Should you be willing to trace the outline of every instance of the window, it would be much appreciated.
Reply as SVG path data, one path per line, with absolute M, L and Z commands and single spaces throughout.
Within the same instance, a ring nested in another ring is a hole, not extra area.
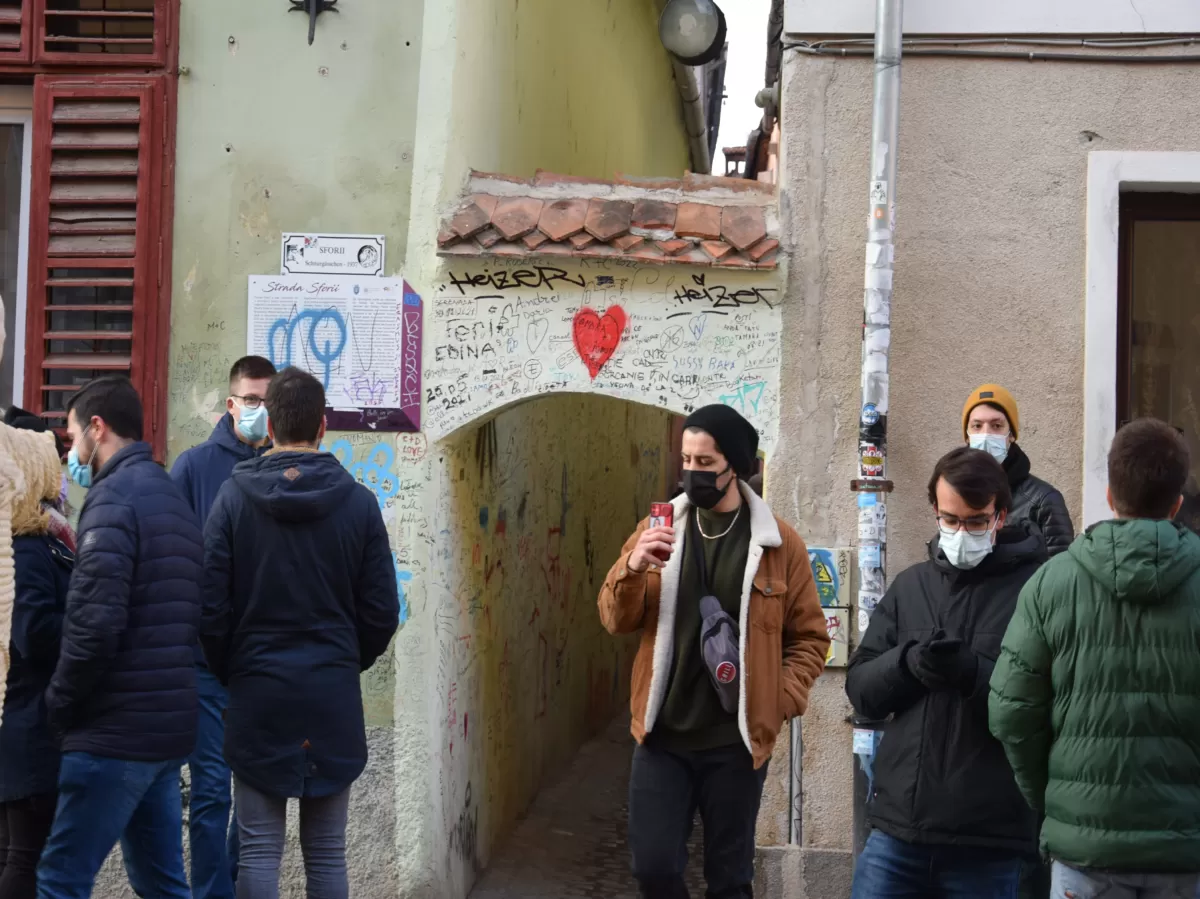
M 1118 424 L 1140 417 L 1156 417 L 1180 429 L 1190 445 L 1193 461 L 1193 478 L 1188 488 L 1191 519 L 1187 523 L 1200 526 L 1200 393 L 1200 368 L 1195 363 L 1200 344 L 1200 195 L 1141 193 L 1126 193 L 1121 198 L 1118 321 L 1118 369 L 1117 374 Z
M 36 46 L 35 61 L 44 63 L 102 65 L 165 65 L 169 15 L 173 6 L 165 0 L 25 0 L 26 6 L 34 2 L 36 10 Z
M 93 77 L 85 81 L 42 76 L 35 83 L 34 116 L 33 204 L 30 226 L 30 267 L 25 359 L 25 405 L 59 428 L 65 427 L 66 405 L 71 394 L 90 379 L 109 372 L 129 375 L 144 400 L 147 438 L 161 451 L 163 399 L 158 373 L 164 370 L 166 312 L 162 303 L 166 241 L 163 205 L 169 168 L 165 163 L 166 83 L 162 77 Z
M 28 62 L 30 57 L 30 33 L 32 0 L 0 0 L 0 62 Z

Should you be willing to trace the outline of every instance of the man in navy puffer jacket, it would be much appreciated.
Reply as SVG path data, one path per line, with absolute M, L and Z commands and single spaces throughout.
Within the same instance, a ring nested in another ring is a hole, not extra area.
M 139 895 L 167 899 L 191 899 L 182 859 L 180 768 L 196 742 L 197 694 L 193 649 L 197 638 L 203 546 L 195 514 L 142 438 L 142 404 L 132 384 L 124 377 L 108 376 L 94 380 L 74 394 L 68 405 L 68 428 L 73 444 L 67 466 L 80 487 L 90 488 L 80 515 L 76 566 L 70 582 L 59 661 L 46 695 L 49 723 L 63 735 L 58 804 L 53 828 L 38 870 L 38 899 L 83 899 L 91 895 L 95 876 L 119 839 L 131 885 Z

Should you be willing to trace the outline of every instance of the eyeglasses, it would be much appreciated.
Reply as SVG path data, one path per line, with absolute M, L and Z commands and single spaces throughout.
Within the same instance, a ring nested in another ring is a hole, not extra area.
M 240 401 L 243 406 L 248 409 L 257 409 L 265 402 L 263 398 L 255 395 L 237 396 L 239 395 L 231 395 L 232 398 Z
M 982 536 L 988 533 L 992 526 L 995 516 L 991 515 L 975 516 L 964 518 L 945 513 L 938 513 L 937 518 L 941 532 L 949 537 L 961 529 L 971 536 Z

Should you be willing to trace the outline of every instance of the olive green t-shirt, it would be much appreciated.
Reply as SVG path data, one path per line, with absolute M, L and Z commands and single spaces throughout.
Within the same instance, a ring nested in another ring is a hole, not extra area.
M 702 618 L 699 605 L 704 592 L 695 558 L 696 542 L 702 545 L 711 591 L 735 622 L 740 622 L 741 597 L 750 541 L 750 513 L 745 503 L 735 512 L 722 514 L 693 509 L 693 514 L 698 513 L 701 530 L 710 537 L 729 531 L 723 538 L 710 539 L 697 535 L 686 518 L 682 526 L 687 528 L 682 561 L 674 627 L 674 656 L 665 701 L 652 733 L 652 742 L 665 748 L 693 751 L 733 745 L 741 742 L 737 716 L 723 711 L 704 662 L 701 647 Z

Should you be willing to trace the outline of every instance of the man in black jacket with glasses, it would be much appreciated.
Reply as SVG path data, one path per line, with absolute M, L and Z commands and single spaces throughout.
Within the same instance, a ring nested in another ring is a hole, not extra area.
M 1029 525 L 1005 528 L 1012 500 L 1006 473 L 990 454 L 962 446 L 939 460 L 927 488 L 940 531 L 930 546 L 929 559 L 900 573 L 879 605 L 849 665 L 846 691 L 856 711 L 867 719 L 888 720 L 876 753 L 868 815 L 873 830 L 856 867 L 852 899 L 893 899 L 916 897 L 935 899 L 1008 899 L 1016 894 L 1026 862 L 1036 854 L 1036 818 L 1021 796 L 1000 743 L 988 733 L 988 682 L 1021 588 L 1047 558 L 1041 539 Z

